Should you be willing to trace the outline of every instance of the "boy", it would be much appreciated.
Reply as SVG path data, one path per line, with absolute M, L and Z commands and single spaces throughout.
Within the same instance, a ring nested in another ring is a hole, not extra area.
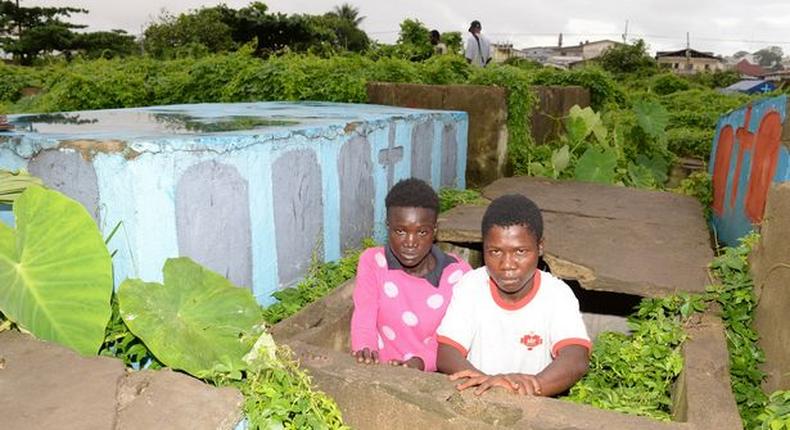
M 439 371 L 451 375 L 450 380 L 464 380 L 456 387 L 461 390 L 476 386 L 475 394 L 479 395 L 496 385 L 518 394 L 552 396 L 566 391 L 586 373 L 591 345 L 579 310 L 578 303 L 571 290 L 563 281 L 537 269 L 538 262 L 543 253 L 543 220 L 537 205 L 525 196 L 513 194 L 503 196 L 493 201 L 485 212 L 482 222 L 484 266 L 466 274 L 458 284 L 446 314 L 437 331 L 438 349 L 437 366 Z

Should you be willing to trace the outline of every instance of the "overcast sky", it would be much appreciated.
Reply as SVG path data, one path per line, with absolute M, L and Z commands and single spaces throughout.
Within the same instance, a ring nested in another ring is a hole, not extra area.
M 682 49 L 686 43 L 686 32 L 690 33 L 691 48 L 728 56 L 741 49 L 752 52 L 769 45 L 777 45 L 790 55 L 790 0 L 753 0 L 748 2 L 729 0 L 531 0 L 452 1 L 448 0 L 393 0 L 387 1 L 357 0 L 348 2 L 359 8 L 361 15 L 366 17 L 361 26 L 371 37 L 390 44 L 397 39 L 398 24 L 405 18 L 417 18 L 429 27 L 445 31 L 466 31 L 470 20 L 477 19 L 483 23 L 483 33 L 495 42 L 511 42 L 518 48 L 543 45 L 555 45 L 561 31 L 565 46 L 587 40 L 610 39 L 621 40 L 627 20 L 629 41 L 640 37 L 646 40 L 652 51 Z M 89 25 L 90 30 L 123 29 L 136 35 L 165 8 L 172 13 L 179 13 L 205 6 L 212 6 L 221 2 L 194 0 L 141 0 L 129 1 L 95 0 L 20 0 L 22 5 L 73 6 L 89 9 L 90 13 L 84 16 L 76 15 L 73 21 Z M 337 0 L 265 0 L 271 12 L 323 14 L 342 2 Z M 250 1 L 230 0 L 223 2 L 234 9 L 246 6 Z

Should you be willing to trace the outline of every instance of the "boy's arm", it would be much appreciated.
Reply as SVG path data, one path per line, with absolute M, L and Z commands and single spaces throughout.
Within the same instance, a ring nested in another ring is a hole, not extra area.
M 461 353 L 457 348 L 449 345 L 440 341 L 438 345 L 437 360 L 437 370 L 442 373 L 449 374 L 453 374 L 465 370 L 471 370 L 479 373 L 482 375 Z
M 535 376 L 538 382 L 540 389 L 540 395 L 547 396 L 553 396 L 565 391 L 575 384 L 578 380 L 582 378 L 588 369 L 589 359 L 589 350 L 583 346 L 579 345 L 568 345 L 559 350 L 555 359 L 542 371 Z

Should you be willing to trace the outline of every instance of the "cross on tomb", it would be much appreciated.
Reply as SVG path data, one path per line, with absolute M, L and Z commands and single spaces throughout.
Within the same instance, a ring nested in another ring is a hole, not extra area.
M 771 87 L 766 83 L 760 88 L 760 90 L 762 93 L 766 93 L 771 91 Z
M 401 146 L 394 146 L 394 138 L 390 138 L 389 141 L 388 147 L 379 151 L 378 158 L 379 163 L 387 169 L 387 180 L 388 190 L 392 188 L 394 180 L 394 170 L 395 164 L 403 159 L 404 148 Z

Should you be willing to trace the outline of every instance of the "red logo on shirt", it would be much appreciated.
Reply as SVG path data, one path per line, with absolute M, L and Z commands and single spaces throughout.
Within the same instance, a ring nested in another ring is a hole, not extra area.
M 542 338 L 536 334 L 533 333 L 525 335 L 521 338 L 521 343 L 525 345 L 530 351 L 534 348 L 542 344 L 543 342 Z

